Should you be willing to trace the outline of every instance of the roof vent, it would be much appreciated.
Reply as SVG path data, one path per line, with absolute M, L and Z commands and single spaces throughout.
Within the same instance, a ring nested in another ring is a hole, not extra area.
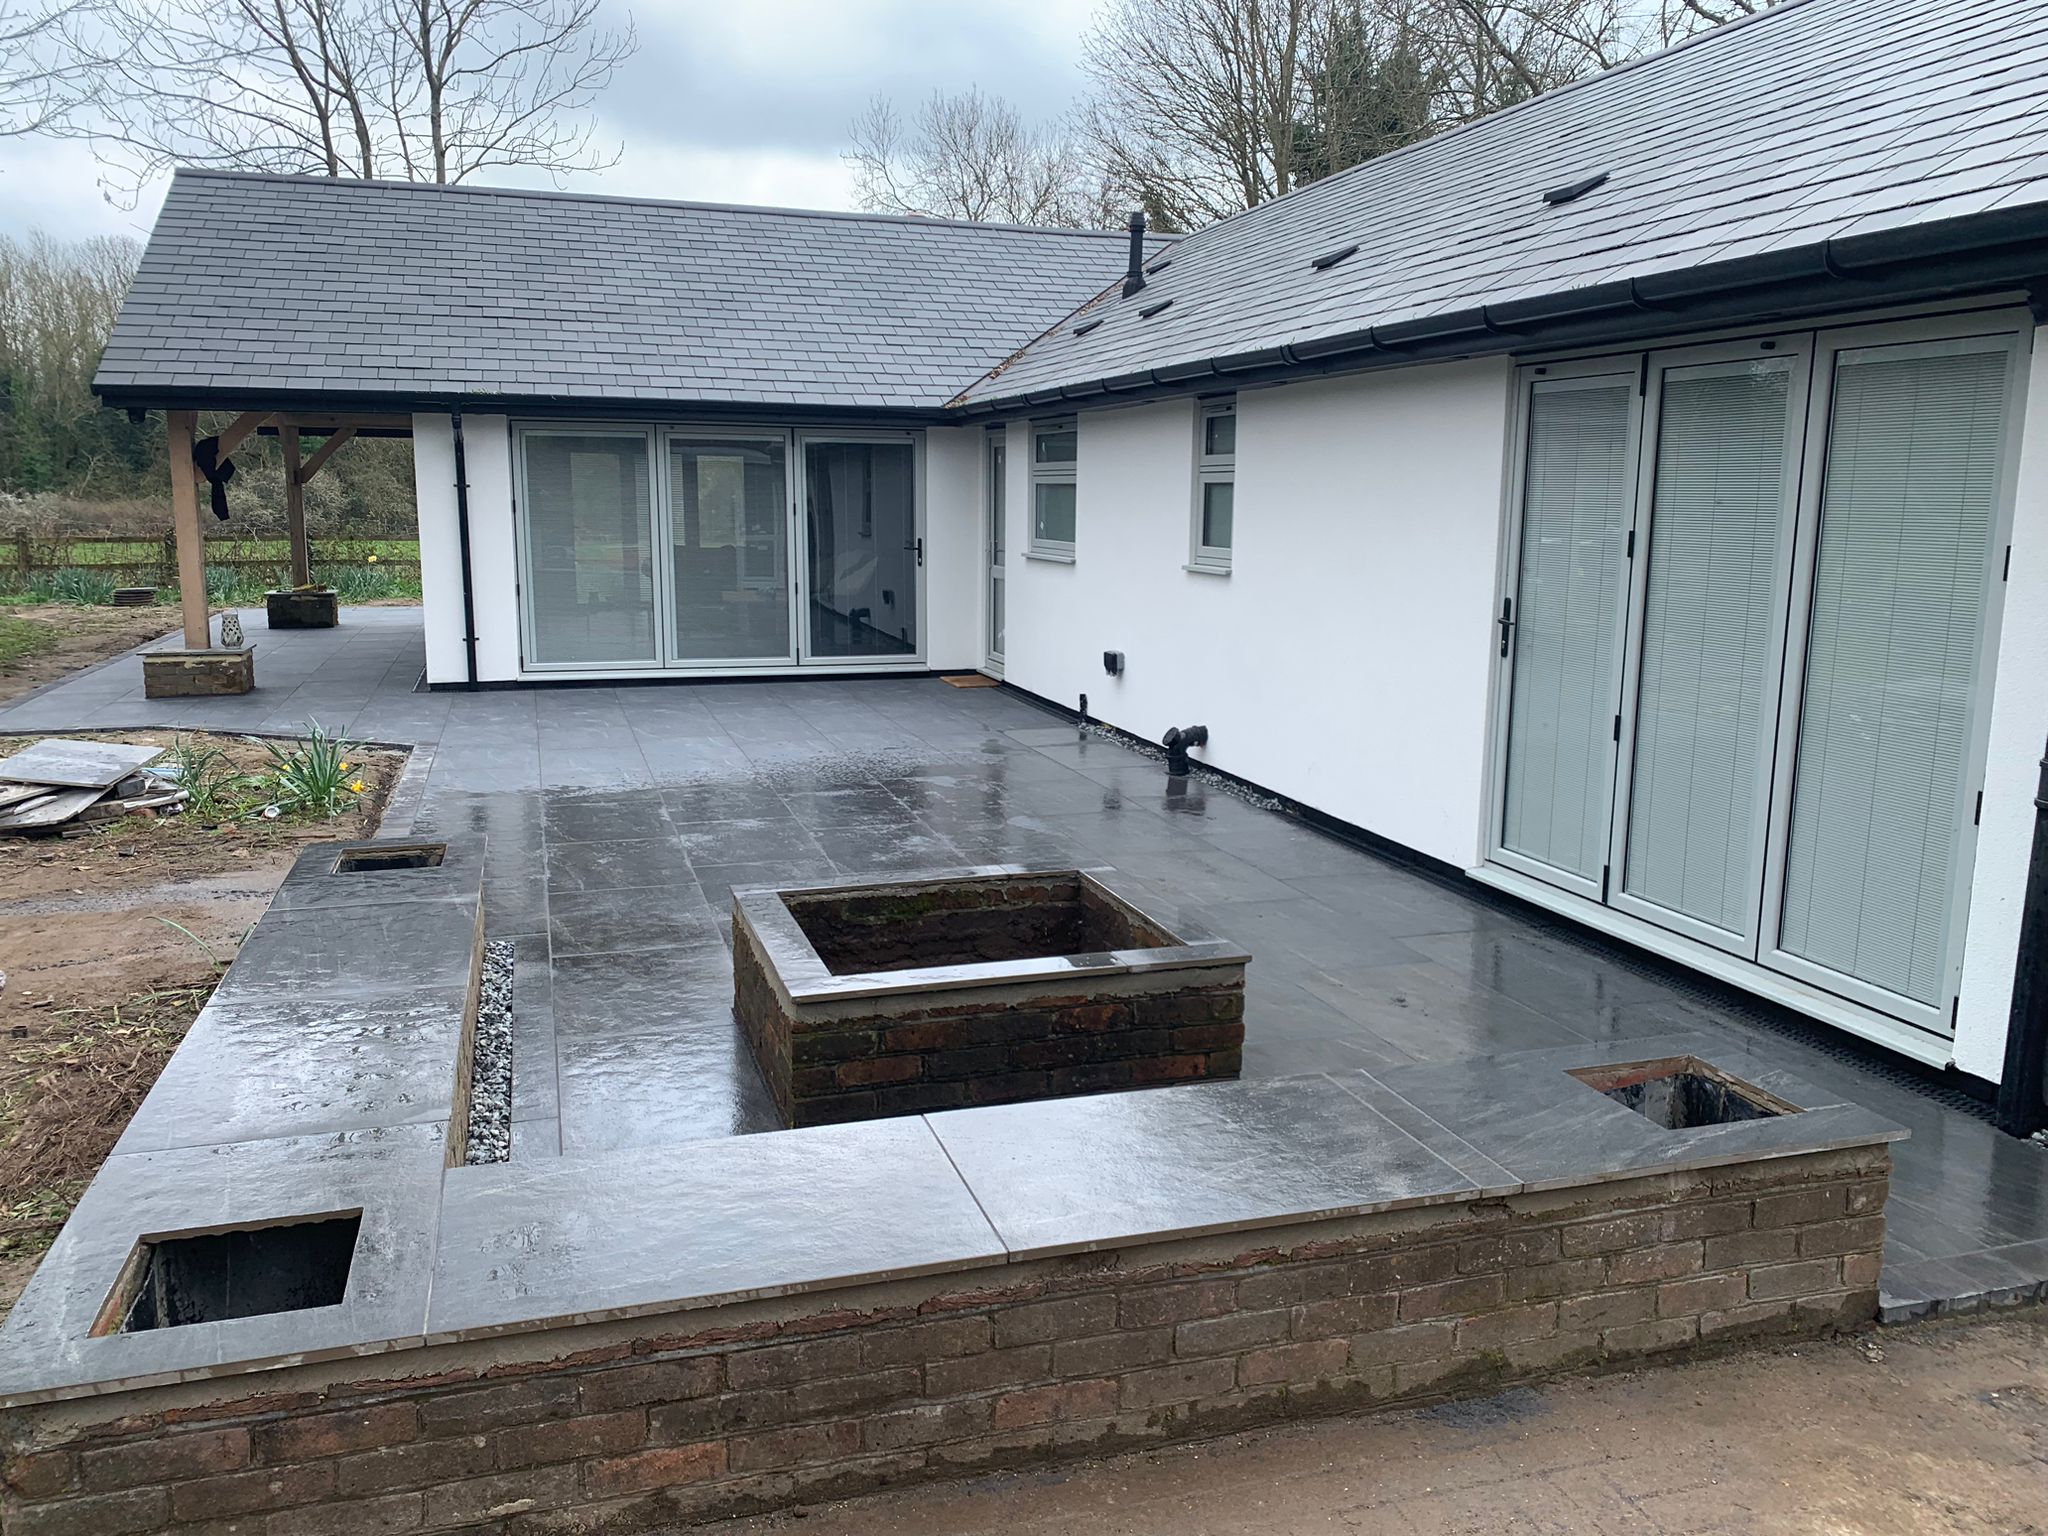
M 1311 264 L 1312 268 L 1318 271 L 1326 270 L 1342 262 L 1357 252 L 1361 248 L 1357 242 L 1324 253 L 1312 259 Z
M 1075 326 L 1072 330 L 1072 334 L 1077 337 L 1087 335 L 1100 327 L 1103 323 L 1103 317 L 1096 317 L 1085 321 Z
M 1143 272 L 1146 219 L 1142 210 L 1131 214 L 1128 221 L 1129 239 L 1129 251 L 1127 273 L 1122 292 L 1124 297 L 1133 296 L 1145 287 L 1145 276 Z
M 1143 269 L 1148 276 L 1155 276 L 1164 270 L 1172 264 L 1173 257 L 1169 255 L 1160 258 L 1152 262 Z
M 1172 298 L 1167 298 L 1142 308 L 1139 313 L 1139 319 L 1148 319 L 1167 309 L 1173 302 Z
M 1600 172 L 1575 181 L 1548 189 L 1542 195 L 1544 203 L 1554 206 L 1571 202 L 1601 186 L 1609 180 L 1609 173 Z

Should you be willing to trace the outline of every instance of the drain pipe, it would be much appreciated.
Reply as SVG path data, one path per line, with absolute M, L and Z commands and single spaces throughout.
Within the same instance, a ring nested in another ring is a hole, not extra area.
M 2000 1128 L 2015 1136 L 2029 1136 L 2048 1125 L 2048 755 L 2043 756 L 2035 801 L 2035 817 L 2029 873 L 2024 896 L 2005 1058 L 1997 1099 L 1997 1117 Z
M 465 444 L 461 406 L 457 403 L 451 406 L 450 415 L 453 446 L 458 530 L 461 572 L 466 660 L 466 687 L 468 691 L 478 691 L 477 640 Z
M 1167 753 L 1167 770 L 1170 776 L 1180 778 L 1190 774 L 1192 766 L 1188 753 L 1189 747 L 1205 747 L 1209 737 L 1207 726 L 1196 725 L 1185 728 L 1171 728 L 1164 736 L 1161 743 Z

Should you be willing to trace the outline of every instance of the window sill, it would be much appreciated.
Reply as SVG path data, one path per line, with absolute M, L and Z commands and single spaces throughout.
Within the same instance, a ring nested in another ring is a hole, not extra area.
M 1028 560 L 1070 566 L 1076 564 L 1075 554 L 1035 550 L 1026 550 L 1023 557 Z
M 1232 568 L 1227 564 L 1195 561 L 1185 564 L 1183 569 L 1190 574 L 1228 578 L 1231 574 Z

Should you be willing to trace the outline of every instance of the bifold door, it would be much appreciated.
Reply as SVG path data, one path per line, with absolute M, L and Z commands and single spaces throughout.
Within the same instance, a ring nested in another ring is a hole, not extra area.
M 806 664 L 914 662 L 922 656 L 923 545 L 921 466 L 917 439 L 907 434 L 814 435 L 773 428 L 532 425 L 514 432 L 515 492 L 521 562 L 523 661 L 529 669 L 575 672 L 663 667 L 708 672 Z
M 1923 325 L 1746 342 L 1527 371 L 1522 384 L 1514 553 L 1499 625 L 1504 685 L 1496 764 L 1494 860 L 1933 1031 L 1949 1029 L 1973 832 L 1985 662 L 2008 477 L 2018 338 L 2009 331 L 1929 339 Z

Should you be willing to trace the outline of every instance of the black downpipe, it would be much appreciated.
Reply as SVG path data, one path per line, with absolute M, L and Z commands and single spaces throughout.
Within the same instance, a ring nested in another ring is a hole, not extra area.
M 449 409 L 453 442 L 464 619 L 466 662 L 466 687 L 470 692 L 478 689 L 477 640 L 465 445 L 461 410 L 458 404 Z
M 2044 755 L 2035 800 L 2035 817 L 2030 864 L 2023 905 L 2005 1060 L 1996 1101 L 1999 1127 L 2016 1136 L 2029 1136 L 2048 1125 L 2048 755 Z
M 1188 754 L 1190 747 L 1206 747 L 1209 735 L 1205 725 L 1195 725 L 1190 727 L 1169 729 L 1162 739 L 1162 745 L 1166 750 L 1168 775 L 1182 779 L 1190 774 L 1192 765 Z

